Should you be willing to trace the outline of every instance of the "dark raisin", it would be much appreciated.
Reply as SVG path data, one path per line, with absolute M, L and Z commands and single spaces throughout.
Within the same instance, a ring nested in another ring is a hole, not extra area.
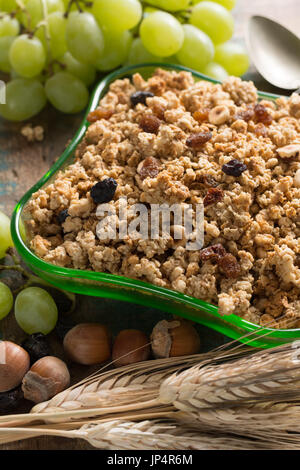
M 51 349 L 45 336 L 41 333 L 36 333 L 34 334 L 33 334 L 29 337 L 22 343 L 22 347 L 29 353 L 31 361 L 32 364 L 43 357 L 51 355 Z
M 258 122 L 262 122 L 263 124 L 268 125 L 272 123 L 272 118 L 268 111 L 266 107 L 260 104 L 256 104 L 254 107 L 254 111 L 256 120 Z
M 87 117 L 87 121 L 91 123 L 93 123 L 101 119 L 109 119 L 113 114 L 113 112 L 114 111 L 103 108 L 100 107 L 95 110 L 90 112 Z
M 217 260 L 219 266 L 222 270 L 227 278 L 235 278 L 239 276 L 241 271 L 240 266 L 236 258 L 232 254 L 228 253 L 221 257 Z
M 223 192 L 221 189 L 215 188 L 209 188 L 204 198 L 203 203 L 205 207 L 209 205 L 214 204 L 221 201 L 223 198 Z
M 150 133 L 157 134 L 158 131 L 161 123 L 159 119 L 155 115 L 151 114 L 147 114 L 143 116 L 142 117 L 139 125 L 140 125 L 144 132 Z
M 65 210 L 63 210 L 58 214 L 57 219 L 58 217 L 58 222 L 61 224 L 65 222 L 66 218 L 69 216 L 68 211 L 66 208 Z
M 151 92 L 147 91 L 138 91 L 134 93 L 129 97 L 133 106 L 135 106 L 139 103 L 146 105 L 146 100 L 148 97 L 152 97 L 155 95 Z
M 91 188 L 90 193 L 91 196 L 94 202 L 98 204 L 101 203 L 105 203 L 109 202 L 113 199 L 117 186 L 117 182 L 112 178 L 105 178 L 105 179 L 97 183 Z
M 241 175 L 247 168 L 246 164 L 245 164 L 240 161 L 236 159 L 232 159 L 232 160 L 222 166 L 222 171 L 226 174 L 228 175 L 237 177 Z
M 220 258 L 225 256 L 226 255 L 226 251 L 224 247 L 220 244 L 215 244 L 201 250 L 200 254 L 200 258 L 202 261 L 206 261 L 211 260 L 216 261 Z
M 237 115 L 235 117 L 236 120 L 240 119 L 246 121 L 244 122 L 249 122 L 250 120 L 254 118 L 254 112 L 253 108 L 250 108 L 250 107 L 245 110 L 243 110 L 239 111 Z
M 23 393 L 20 386 L 16 388 L 7 392 L 1 392 L 0 395 L 0 412 L 3 413 L 9 412 L 14 410 L 19 406 L 23 399 Z
M 209 110 L 207 109 L 202 109 L 204 110 L 199 110 L 194 112 L 193 114 L 193 118 L 198 122 L 201 123 L 205 121 L 208 121 Z
M 155 178 L 154 177 L 159 173 L 160 169 L 160 164 L 158 160 L 156 158 L 152 157 L 148 157 L 142 161 L 139 165 L 137 171 L 143 180 L 147 177 Z
M 67 316 L 60 316 L 56 325 L 55 330 L 60 340 L 63 340 L 68 331 L 72 329 L 75 325 L 76 327 L 76 323 Z
M 186 141 L 186 145 L 196 150 L 202 147 L 202 145 L 209 141 L 212 137 L 212 133 L 210 132 L 198 132 L 200 133 L 196 133 L 189 136 Z

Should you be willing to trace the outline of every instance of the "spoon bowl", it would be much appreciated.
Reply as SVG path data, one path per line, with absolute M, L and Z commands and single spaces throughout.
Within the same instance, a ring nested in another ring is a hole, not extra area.
M 266 17 L 260 16 L 252 16 L 248 23 L 246 38 L 249 53 L 254 64 L 262 76 L 270 83 L 280 88 L 291 90 L 300 88 L 300 40 L 296 35 L 280 24 Z

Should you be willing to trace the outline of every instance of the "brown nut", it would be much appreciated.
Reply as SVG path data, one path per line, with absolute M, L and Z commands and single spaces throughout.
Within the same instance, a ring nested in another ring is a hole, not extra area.
M 150 349 L 150 342 L 147 336 L 144 332 L 138 330 L 132 329 L 127 329 L 120 332 L 117 336 L 113 345 L 112 358 L 114 365 L 118 367 L 130 364 L 147 360 L 149 358 L 151 350 Z
M 290 144 L 288 145 L 287 145 L 278 149 L 277 150 L 278 153 L 280 157 L 285 158 L 290 158 L 299 156 L 300 152 L 300 144 Z
M 223 123 L 227 122 L 230 117 L 230 113 L 228 107 L 224 105 L 218 105 L 211 110 L 208 117 L 211 124 L 218 125 L 225 124 Z
M 5 392 L 11 390 L 19 385 L 30 366 L 30 358 L 28 353 L 20 346 L 16 344 L 9 341 L 0 341 L 0 392 Z
M 181 356 L 196 354 L 200 348 L 200 339 L 198 334 L 194 327 L 188 322 L 183 320 L 177 321 L 170 321 L 162 320 L 156 324 L 151 334 L 152 348 L 153 353 L 156 358 L 163 358 Z
M 82 323 L 69 330 L 64 339 L 63 345 L 68 356 L 75 362 L 86 365 L 96 364 L 105 362 L 110 358 L 111 350 L 111 344 L 110 335 L 106 326 L 94 323 Z
M 23 379 L 22 384 L 22 388 L 25 398 L 36 403 L 40 403 L 49 399 L 69 386 L 70 380 L 70 375 L 66 364 L 61 360 L 53 356 L 45 356 L 34 363 Z

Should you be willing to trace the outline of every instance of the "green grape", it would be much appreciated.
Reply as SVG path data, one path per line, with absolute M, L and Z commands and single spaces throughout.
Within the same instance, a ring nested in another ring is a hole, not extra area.
M 229 10 L 231 10 L 235 7 L 236 3 L 236 0 L 211 0 L 211 1 L 218 3 L 224 7 Z M 199 3 L 204 0 L 192 0 L 192 4 L 196 4 Z
M 10 15 L 6 15 L 1 18 L 0 19 L 0 37 L 9 36 L 16 36 L 18 35 L 20 30 L 20 26 L 18 21 L 16 18 L 12 18 Z
M 149 52 L 154 55 L 164 57 L 170 56 L 177 53 L 183 44 L 184 34 L 182 27 L 175 17 L 170 14 L 162 11 L 157 11 L 143 19 L 140 28 L 140 36 L 144 45 Z
M 0 11 L 9 12 L 9 13 L 16 10 L 17 4 L 16 5 L 16 0 L 0 0 Z
M 45 65 L 46 61 L 46 56 L 44 48 L 40 40 L 35 37 L 31 37 L 27 34 L 23 34 L 15 39 L 12 44 L 9 52 L 9 56 L 10 62 L 12 66 L 19 75 L 26 78 L 30 78 L 34 77 L 40 73 L 43 69 Z
M 9 59 L 9 52 L 11 45 L 16 37 L 8 36 L 4 36 L 6 37 L 0 37 L 0 70 L 7 73 L 11 71 L 11 67 Z
M 127 64 L 129 65 L 133 65 L 143 63 L 162 62 L 163 60 L 162 58 L 151 54 L 144 46 L 140 38 L 135 38 L 132 43 L 131 46 L 127 60 Z
M 184 10 L 185 9 L 189 6 L 190 0 L 147 0 L 147 3 L 151 5 L 156 6 L 163 9 L 163 10 L 174 11 Z
M 5 284 L 1 282 L 0 283 L 0 320 L 1 320 L 7 316 L 11 310 L 13 306 L 13 295 L 9 287 Z
M 129 51 L 132 41 L 132 34 L 128 31 L 117 33 L 109 31 L 104 31 L 104 50 L 99 60 L 95 64 L 96 68 L 101 71 L 108 71 L 113 69 L 119 66 L 125 62 L 128 55 Z
M 228 77 L 228 74 L 224 67 L 223 67 L 219 64 L 215 62 L 210 62 L 202 71 L 202 73 L 208 76 L 217 80 L 222 81 L 227 77 Z
M 243 45 L 237 43 L 229 42 L 228 43 L 222 44 L 216 47 L 215 60 L 218 63 L 223 66 L 230 75 L 240 76 L 244 74 L 248 70 L 249 66 L 249 58 L 246 50 Z
M 77 12 L 73 12 L 68 16 L 66 31 L 66 40 L 68 49 L 75 58 L 82 63 L 93 64 L 100 58 L 104 48 L 103 34 L 92 14 L 85 12 L 81 13 Z
M 6 252 L 8 248 L 13 246 L 10 229 L 10 220 L 4 213 L 0 211 L 0 260 L 4 257 Z
M 44 107 L 47 101 L 45 91 L 43 85 L 36 79 L 28 79 L 18 78 L 9 82 L 6 87 L 6 104 L 0 104 L 0 115 L 9 120 L 14 121 L 22 121 L 30 118 L 39 113 Z
M 209 36 L 194 26 L 186 24 L 182 26 L 184 33 L 184 42 L 182 47 L 178 53 L 177 52 L 177 57 L 181 64 L 194 69 L 200 71 L 210 62 L 212 61 L 214 54 L 214 46 Z
M 42 21 L 44 17 L 43 12 L 43 5 L 42 0 L 27 0 L 26 5 L 26 11 L 22 15 L 22 22 L 25 27 L 29 27 L 33 30 L 41 20 Z M 62 0 L 43 0 L 47 9 L 47 13 L 48 15 L 52 13 L 57 11 L 64 12 L 64 4 Z
M 57 307 L 51 295 L 44 289 L 37 287 L 29 287 L 20 292 L 17 296 L 15 303 L 15 317 L 18 324 L 27 334 L 42 333 L 46 335 L 52 331 L 57 323 L 58 313 Z
M 91 85 L 95 80 L 96 76 L 96 72 L 95 67 L 89 64 L 85 64 L 81 63 L 74 58 L 68 50 L 59 60 L 59 63 L 64 66 L 63 71 L 68 72 L 78 78 L 87 86 Z M 55 64 L 55 72 L 62 71 L 59 64 Z
M 142 8 L 141 3 L 137 0 L 94 0 L 92 11 L 100 25 L 112 31 L 122 31 L 134 28 L 139 22 L 142 16 Z
M 65 39 L 66 23 L 66 19 L 62 12 L 52 12 L 48 17 L 48 25 L 49 35 L 50 39 L 49 44 L 52 59 L 57 59 L 61 56 L 67 51 L 67 47 Z M 45 27 L 41 26 L 34 35 L 39 38 L 42 43 L 44 47 L 45 51 L 47 51 L 48 46 L 46 38 L 46 34 Z
M 209 1 L 202 1 L 195 6 L 192 10 L 189 22 L 210 36 L 210 37 L 215 44 L 219 44 L 229 40 L 231 38 L 234 31 L 234 21 L 230 12 L 220 4 Z
M 47 80 L 45 87 L 47 97 L 53 106 L 63 113 L 76 113 L 82 110 L 87 105 L 89 93 L 86 87 L 82 81 L 67 72 L 58 72 Z

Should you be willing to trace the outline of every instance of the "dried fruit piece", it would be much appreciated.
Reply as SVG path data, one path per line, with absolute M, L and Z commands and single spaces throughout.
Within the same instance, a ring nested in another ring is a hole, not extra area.
M 14 389 L 7 392 L 1 392 L 0 395 L 0 413 L 4 413 L 9 412 L 17 408 L 20 404 L 24 397 L 22 392 L 21 387 L 19 387 Z
M 205 262 L 206 261 L 211 260 L 216 261 L 222 257 L 226 256 L 226 251 L 224 247 L 220 244 L 215 244 L 201 250 L 200 255 L 200 259 Z
M 63 210 L 59 213 L 57 217 L 58 221 L 60 224 L 64 223 L 67 217 L 69 216 L 68 211 L 66 208 L 65 210 Z
M 235 117 L 236 120 L 240 119 L 246 121 L 244 122 L 249 122 L 254 116 L 254 112 L 253 108 L 249 107 L 245 110 L 243 110 L 239 111 Z
M 246 170 L 247 170 L 247 165 L 236 159 L 232 159 L 232 160 L 222 166 L 222 171 L 226 174 L 232 176 L 238 177 L 239 176 Z
M 223 271 L 226 277 L 229 278 L 235 278 L 239 276 L 240 274 L 241 269 L 236 257 L 229 253 L 227 253 L 222 257 L 220 257 L 217 261 L 219 266 Z
M 155 95 L 151 92 L 147 91 L 138 91 L 134 93 L 129 97 L 133 106 L 135 106 L 139 103 L 146 105 L 146 100 L 148 97 L 152 97 Z
M 228 107 L 224 105 L 219 105 L 215 107 L 209 112 L 209 121 L 211 124 L 218 125 L 225 124 L 223 123 L 227 122 L 230 117 L 230 113 Z
M 140 178 L 144 179 L 148 177 L 154 178 L 159 173 L 160 169 L 160 164 L 158 160 L 156 158 L 152 157 L 148 157 L 141 162 L 140 163 L 137 168 L 137 173 L 142 177 Z
M 51 349 L 48 343 L 46 336 L 41 333 L 35 333 L 29 337 L 22 343 L 22 347 L 29 353 L 32 364 L 43 357 L 51 355 Z
M 202 146 L 204 144 L 209 141 L 212 137 L 212 133 L 210 132 L 198 132 L 200 133 L 196 133 L 189 136 L 186 141 L 186 145 L 196 150 L 200 149 Z
M 110 202 L 113 198 L 117 187 L 117 182 L 112 178 L 107 178 L 95 184 L 91 189 L 90 194 L 94 202 L 98 204 Z
M 269 113 L 266 107 L 261 104 L 256 104 L 254 107 L 255 118 L 257 122 L 261 122 L 266 125 L 268 125 L 272 123 L 272 117 Z
M 209 188 L 204 198 L 203 203 L 205 207 L 209 205 L 214 204 L 221 201 L 223 197 L 223 192 L 221 189 L 217 188 Z
M 151 114 L 147 114 L 141 117 L 140 126 L 142 128 L 144 132 L 157 134 L 158 131 L 161 123 L 159 119 L 155 115 Z
M 207 109 L 202 109 L 204 110 L 199 110 L 194 112 L 193 114 L 193 118 L 198 122 L 201 123 L 207 121 L 208 121 L 209 110 Z
M 107 120 L 113 115 L 113 111 L 111 110 L 99 107 L 93 111 L 90 112 L 87 117 L 87 121 L 91 123 L 93 123 L 101 119 L 107 119 Z

